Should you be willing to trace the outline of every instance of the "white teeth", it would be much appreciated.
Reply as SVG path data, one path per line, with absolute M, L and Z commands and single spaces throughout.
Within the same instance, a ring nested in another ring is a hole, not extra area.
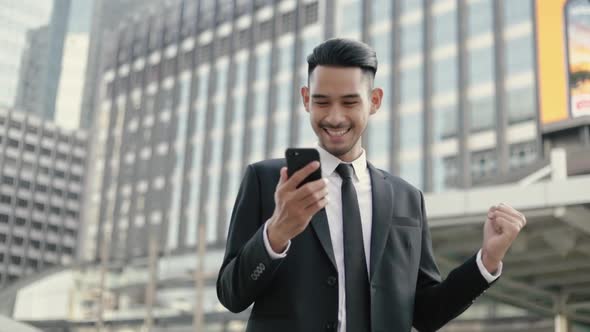
M 349 129 L 334 131 L 336 130 L 326 129 L 325 129 L 327 133 L 331 136 L 342 136 L 347 133 Z

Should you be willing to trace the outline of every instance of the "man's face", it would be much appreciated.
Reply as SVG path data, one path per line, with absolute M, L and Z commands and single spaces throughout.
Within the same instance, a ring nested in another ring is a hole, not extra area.
M 312 127 L 318 138 L 321 146 L 333 155 L 344 161 L 351 161 L 357 158 L 361 152 L 361 137 L 367 125 L 369 116 L 375 113 L 380 106 L 383 92 L 380 88 L 373 89 L 370 76 L 364 74 L 360 67 L 345 67 L 317 66 L 312 73 L 309 80 L 309 87 L 302 87 L 301 92 L 306 111 L 310 114 L 310 120 Z

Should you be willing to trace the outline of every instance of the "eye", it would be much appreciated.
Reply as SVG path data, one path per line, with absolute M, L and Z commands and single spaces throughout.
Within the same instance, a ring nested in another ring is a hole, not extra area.
M 315 105 L 322 106 L 326 106 L 330 103 L 326 102 L 321 102 L 317 101 L 313 103 L 315 103 Z
M 357 104 L 357 101 L 350 101 L 348 102 L 347 102 L 342 103 L 346 106 L 353 106 Z

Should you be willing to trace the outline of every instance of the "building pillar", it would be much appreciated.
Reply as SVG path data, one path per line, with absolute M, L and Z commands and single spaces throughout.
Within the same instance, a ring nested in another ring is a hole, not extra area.
M 563 314 L 556 314 L 554 320 L 554 327 L 555 327 L 554 331 L 557 332 L 568 332 L 570 331 L 568 318 Z

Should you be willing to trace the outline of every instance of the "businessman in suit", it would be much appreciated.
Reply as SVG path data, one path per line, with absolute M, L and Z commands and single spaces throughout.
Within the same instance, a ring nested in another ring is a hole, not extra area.
M 474 249 L 474 255 L 442 280 L 434 259 L 422 192 L 400 178 L 378 169 L 368 162 L 360 140 L 370 116 L 379 110 L 383 94 L 382 89 L 372 86 L 378 65 L 375 52 L 364 43 L 343 39 L 331 39 L 317 46 L 308 57 L 308 86 L 301 89 L 302 100 L 317 138 L 321 165 L 314 161 L 288 178 L 284 159 L 266 160 L 248 166 L 233 209 L 225 256 L 217 281 L 218 298 L 231 312 L 241 312 L 253 304 L 246 331 L 320 331 L 361 332 L 410 331 L 412 326 L 421 331 L 435 331 L 467 309 L 500 275 L 504 256 L 526 222 L 522 214 L 504 203 L 490 207 L 484 226 L 483 244 L 480 250 Z M 300 182 L 320 166 L 323 179 L 298 187 Z

